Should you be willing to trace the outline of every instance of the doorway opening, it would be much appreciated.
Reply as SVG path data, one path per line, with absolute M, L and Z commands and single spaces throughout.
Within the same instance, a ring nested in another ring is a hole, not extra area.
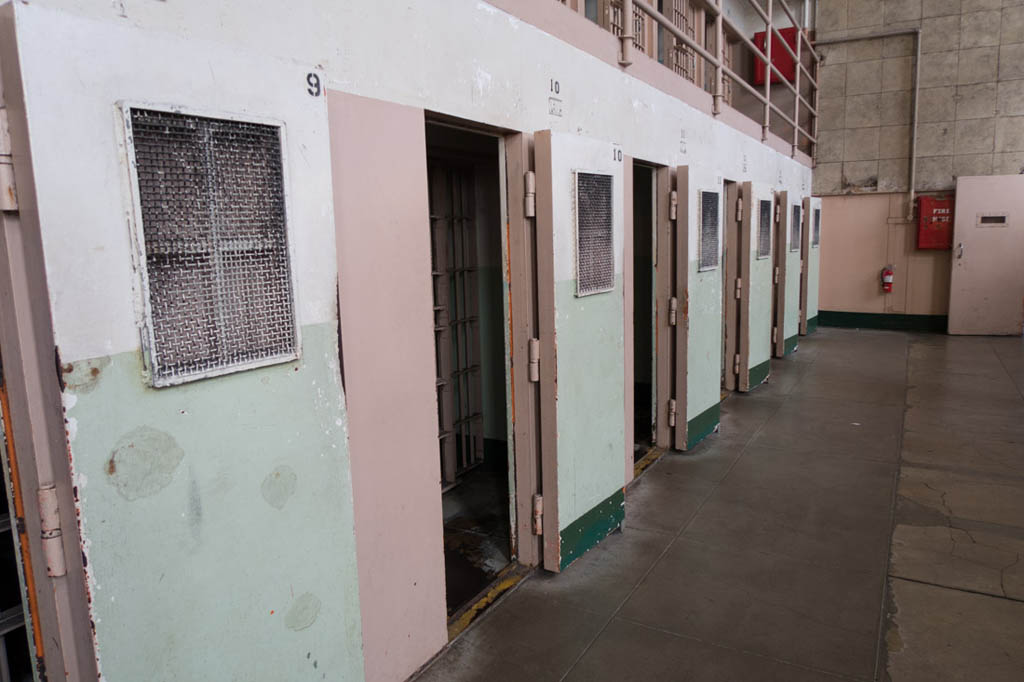
M 634 462 L 643 457 L 655 442 L 655 385 L 654 296 L 655 280 L 654 257 L 656 221 L 656 193 L 655 168 L 634 161 L 633 168 L 633 290 L 634 426 Z
M 739 366 L 736 360 L 740 351 L 741 316 L 742 312 L 736 294 L 735 284 L 742 269 L 741 228 L 738 212 L 741 197 L 739 184 L 733 181 L 725 180 L 723 189 L 726 208 L 724 226 L 725 232 L 722 275 L 722 327 L 721 378 L 722 400 L 730 392 L 738 389 L 738 374 Z
M 430 121 L 426 127 L 438 412 L 447 609 L 450 617 L 471 601 L 512 561 L 505 332 L 507 328 L 503 277 L 500 138 Z

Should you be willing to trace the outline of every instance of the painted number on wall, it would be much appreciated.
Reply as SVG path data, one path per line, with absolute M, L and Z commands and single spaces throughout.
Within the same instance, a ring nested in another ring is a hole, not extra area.
M 613 156 L 612 154 L 613 161 L 620 162 L 623 160 L 623 154 L 621 149 L 617 147 L 613 147 Z
M 320 96 L 322 91 L 320 78 L 318 74 L 311 72 L 306 75 L 307 90 L 308 94 L 313 97 L 317 97 Z
M 560 85 L 559 81 L 555 79 L 551 79 L 549 84 L 550 92 L 554 94 L 560 94 Z

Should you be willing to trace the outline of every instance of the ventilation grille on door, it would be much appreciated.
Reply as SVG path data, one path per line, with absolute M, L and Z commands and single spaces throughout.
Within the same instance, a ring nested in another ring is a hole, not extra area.
M 612 196 L 612 175 L 577 172 L 576 176 L 577 186 L 577 295 L 581 296 L 608 291 L 614 288 L 614 262 Z
M 297 357 L 297 345 L 287 243 L 281 140 L 279 127 L 132 108 L 131 125 L 145 253 L 145 276 L 148 288 L 149 361 L 154 385 L 161 386 Z
M 812 245 L 817 247 L 820 243 L 821 215 L 821 208 L 815 208 L 813 215 Z
M 801 247 L 801 207 L 795 204 L 792 208 L 792 215 L 790 227 L 790 238 L 789 251 L 799 251 Z
M 759 203 L 759 214 L 757 258 L 765 258 L 771 255 L 772 203 L 770 200 L 761 200 Z
M 701 192 L 701 220 L 699 270 L 715 269 L 719 263 L 719 194 L 715 192 Z

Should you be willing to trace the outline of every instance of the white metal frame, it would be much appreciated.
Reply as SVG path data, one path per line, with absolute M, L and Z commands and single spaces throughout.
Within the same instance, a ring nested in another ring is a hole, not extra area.
M 582 298 L 614 291 L 615 287 L 616 258 L 615 239 L 615 212 L 617 208 L 617 202 L 615 201 L 616 189 L 615 174 L 607 171 L 598 171 L 575 167 L 572 171 L 573 218 L 574 228 L 574 258 L 573 265 L 576 284 L 576 298 Z M 610 213 L 611 217 L 612 247 L 612 271 L 611 286 L 586 292 L 580 292 L 579 253 L 579 198 L 578 177 L 581 173 L 585 174 L 606 176 L 611 178 L 611 206 Z
M 697 196 L 698 200 L 696 205 L 697 215 L 697 258 L 698 272 L 710 272 L 718 269 L 722 265 L 723 245 L 724 194 L 723 189 L 718 188 L 714 189 L 697 189 Z M 702 236 L 703 224 L 703 193 L 713 193 L 718 195 L 718 219 L 716 228 L 717 234 L 717 244 L 716 263 L 712 266 L 702 266 L 703 244 Z
M 290 178 L 287 149 L 286 124 L 283 120 L 247 114 L 128 100 L 117 102 L 124 148 L 121 161 L 127 171 L 130 190 L 129 224 L 133 247 L 132 254 L 137 275 L 137 289 L 134 293 L 144 363 L 143 372 L 145 381 L 155 388 L 162 388 L 258 368 L 300 360 L 302 353 L 300 326 L 298 322 L 298 302 L 295 265 L 291 240 L 291 224 Z M 277 128 L 280 138 L 285 221 L 285 248 L 289 271 L 289 291 L 292 308 L 292 325 L 295 342 L 295 352 L 209 370 L 185 376 L 158 378 L 152 370 L 157 358 L 153 328 L 149 280 L 146 264 L 146 249 L 141 209 L 140 193 L 131 118 L 131 109 L 144 109 L 161 112 L 272 126 Z

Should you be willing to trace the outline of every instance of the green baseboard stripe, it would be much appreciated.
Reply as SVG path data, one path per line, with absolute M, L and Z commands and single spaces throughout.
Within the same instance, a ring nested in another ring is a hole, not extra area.
M 623 488 L 614 493 L 563 530 L 560 535 L 560 568 L 563 570 L 587 551 L 595 546 L 610 533 L 622 524 L 625 514 Z
M 907 331 L 946 333 L 948 324 L 948 315 L 914 315 L 889 313 L 885 314 L 830 311 L 820 310 L 818 319 L 821 326 Z
M 791 337 L 785 339 L 784 344 L 784 355 L 788 355 L 795 350 L 798 344 L 798 334 L 795 334 Z
M 818 315 L 807 319 L 807 330 L 806 332 L 808 335 L 812 333 L 817 330 L 818 324 Z
M 691 420 L 687 422 L 687 440 L 686 449 L 688 450 L 693 448 L 714 431 L 720 422 L 720 403 L 716 403 Z
M 749 384 L 751 388 L 758 386 L 766 380 L 770 372 L 770 359 L 748 370 L 749 372 Z

